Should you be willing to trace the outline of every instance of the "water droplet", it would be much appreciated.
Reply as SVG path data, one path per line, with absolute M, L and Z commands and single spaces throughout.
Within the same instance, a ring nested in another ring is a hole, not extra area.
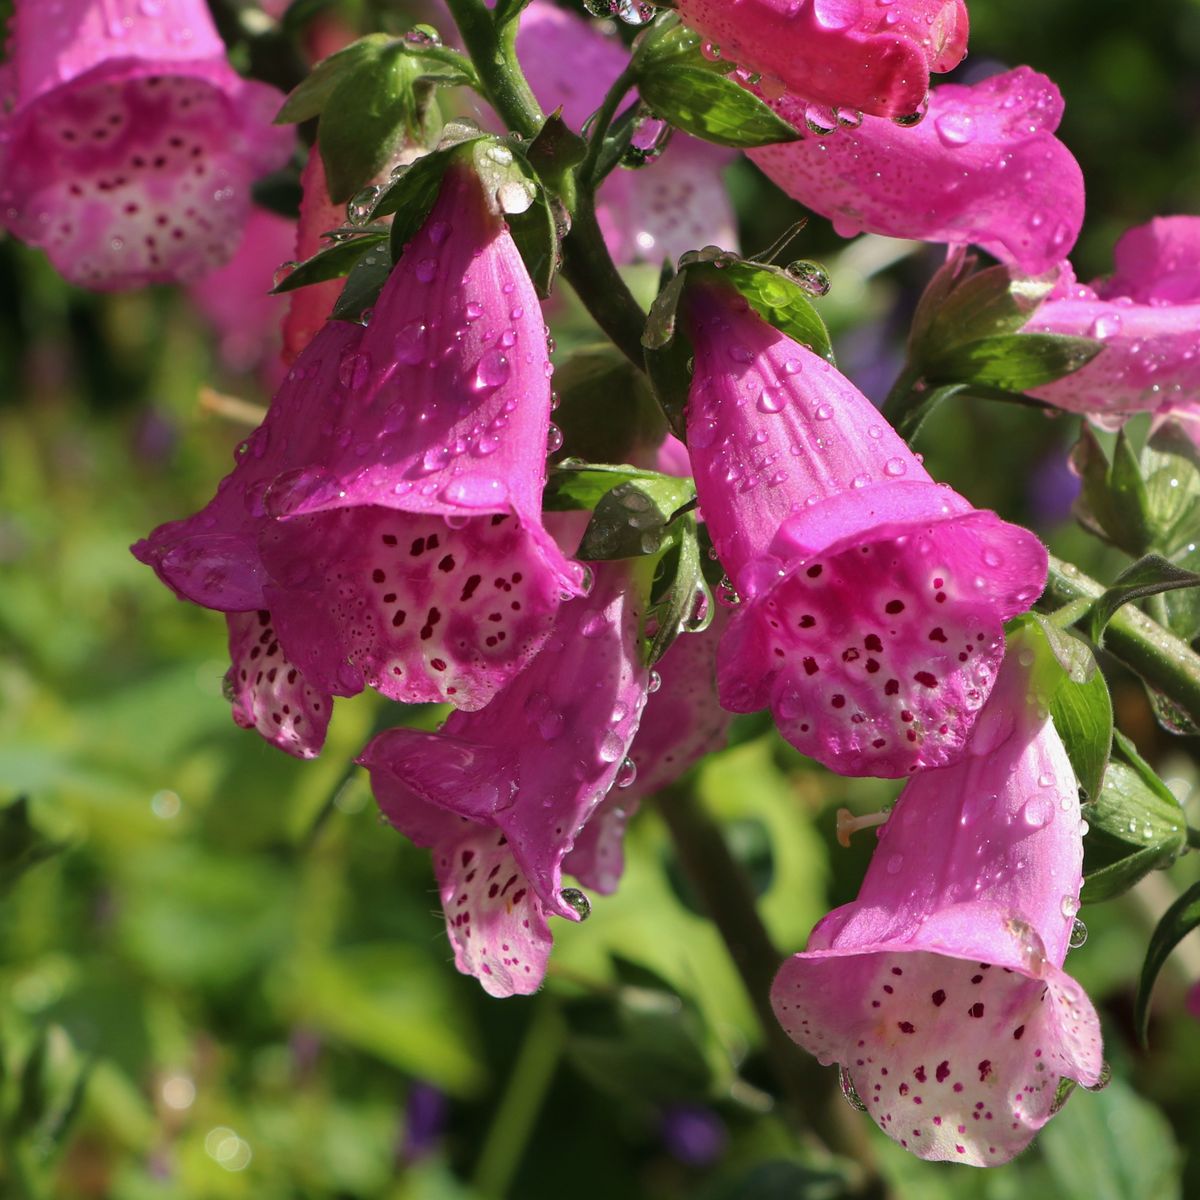
M 1093 321 L 1089 329 L 1089 336 L 1101 340 L 1116 336 L 1121 332 L 1122 324 L 1122 317 L 1116 313 L 1107 313 L 1099 316 Z
M 413 320 L 401 328 L 394 341 L 394 355 L 397 361 L 406 365 L 416 365 L 422 362 L 426 355 L 426 342 L 428 327 L 422 320 Z
M 426 257 L 418 261 L 414 269 L 414 273 L 419 282 L 428 284 L 432 282 L 436 275 L 437 267 L 436 260 L 430 257 Z
M 560 896 L 561 900 L 577 914 L 579 920 L 586 920 L 591 911 L 591 905 L 587 897 L 581 890 L 571 887 L 561 889 Z
M 1071 949 L 1077 949 L 1082 947 L 1086 943 L 1088 935 L 1088 931 L 1086 926 L 1082 920 L 1074 920 L 1068 943 Z
M 850 1106 L 860 1112 L 868 1111 L 867 1106 L 858 1095 L 848 1071 L 845 1067 L 839 1064 L 838 1069 L 839 1084 L 843 1096 Z
M 781 412 L 786 405 L 788 398 L 786 393 L 782 387 L 763 388 L 759 396 L 757 406 L 760 411 L 771 414 Z
M 492 390 L 506 382 L 510 373 L 510 365 L 508 357 L 498 349 L 490 349 L 483 354 L 476 365 L 475 387 L 480 390 Z
M 348 222 L 353 225 L 360 226 L 367 223 L 370 219 L 374 207 L 384 189 L 377 185 L 368 185 L 355 194 L 347 204 L 346 212 Z
M 803 115 L 805 124 L 808 130 L 819 137 L 828 135 L 834 132 L 838 126 L 838 119 L 834 110 L 828 106 L 809 102 L 805 106 Z
M 610 731 L 605 734 L 600 745 L 599 756 L 602 762 L 609 763 L 615 762 L 624 756 L 626 745 L 625 739 L 621 738 L 617 733 Z
M 1077 897 L 1069 895 L 1063 895 L 1060 906 L 1060 910 L 1064 918 L 1073 918 L 1080 908 L 1080 903 Z
M 508 487 L 502 480 L 478 475 L 458 476 L 445 486 L 438 495 L 443 501 L 471 509 L 496 511 L 506 504 L 508 497 Z
M 1112 1074 L 1112 1070 L 1109 1062 L 1103 1062 L 1101 1068 L 1096 1084 L 1088 1085 L 1083 1085 L 1085 1089 L 1090 1092 L 1097 1092 L 1103 1090 L 1111 1082 Z
M 1022 809 L 1022 816 L 1026 825 L 1033 829 L 1042 828 L 1050 822 L 1054 809 L 1053 797 L 1039 794 L 1028 798 Z
M 291 515 L 302 507 L 331 498 L 337 490 L 336 483 L 332 476 L 324 468 L 296 468 L 275 477 L 263 496 L 263 506 L 268 516 L 278 519 Z
M 615 786 L 622 789 L 627 788 L 635 782 L 637 775 L 637 767 L 635 762 L 627 756 L 622 762 L 615 779 Z
M 562 449 L 564 440 L 564 436 L 561 429 L 555 423 L 549 423 L 547 433 L 547 454 L 553 454 Z
M 834 415 L 834 409 L 829 403 L 822 403 L 817 408 L 814 414 L 816 420 L 823 421 L 830 420 Z
M 816 296 L 825 296 L 829 291 L 831 285 L 829 275 L 823 266 L 810 260 L 797 260 L 788 264 L 785 270 L 788 276 L 798 283 L 806 293 Z
M 975 118 L 968 112 L 949 112 L 938 115 L 934 121 L 934 127 L 942 143 L 952 148 L 968 144 L 974 140 L 977 132 Z
M 647 686 L 647 691 L 650 695 L 656 693 L 661 687 L 661 676 L 657 670 L 650 670 Z

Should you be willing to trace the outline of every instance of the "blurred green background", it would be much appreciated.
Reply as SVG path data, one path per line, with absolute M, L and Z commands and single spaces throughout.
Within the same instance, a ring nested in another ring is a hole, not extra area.
M 199 404 L 202 385 L 259 405 L 267 399 L 255 375 L 222 368 L 211 331 L 181 290 L 95 297 L 64 286 L 38 254 L 5 240 L 0 249 L 0 1049 L 0 1194 L 124 1200 L 547 1197 L 714 1200 L 837 1197 L 840 1176 L 778 1120 L 752 1011 L 717 934 L 694 911 L 653 806 L 633 824 L 623 887 L 580 927 L 558 922 L 548 986 L 534 998 L 496 1002 L 453 970 L 427 855 L 380 824 L 362 774 L 346 765 L 371 732 L 406 718 L 371 696 L 339 703 L 323 758 L 298 764 L 234 728 L 223 696 L 224 626 L 219 616 L 178 603 L 126 549 L 153 526 L 201 505 L 228 467 L 245 427 Z M 1030 1153 L 989 1174 L 909 1159 L 851 1110 L 892 1195 L 930 1200 L 1055 1195 L 1074 1200 L 1163 1200 L 1200 1193 L 1200 1165 L 1185 1152 L 1200 1139 L 1200 1023 L 1183 1008 L 1200 956 L 1185 942 L 1160 980 L 1149 1052 L 1136 1048 L 1131 1017 L 1135 977 L 1154 917 L 1200 873 L 1187 859 L 1125 898 L 1083 911 L 1091 937 L 1067 964 L 1101 1006 L 1115 1080 L 1102 1094 L 1075 1096 Z M 1075 262 L 1083 279 L 1109 269 L 1112 240 L 1131 223 L 1200 206 L 1200 5 L 1196 0 L 972 0 L 971 64 L 1030 62 L 1060 82 L 1068 102 L 1061 134 L 1082 161 L 1090 210 Z M 835 779 L 807 764 L 754 722 L 742 722 L 733 748 L 709 760 L 699 785 L 757 884 L 770 932 L 785 950 L 800 949 L 814 920 L 857 890 L 871 838 L 841 851 L 832 836 L 836 806 L 869 812 L 895 796 L 895 784 Z M 968 403 L 939 413 L 921 444 L 931 470 L 974 500 L 1034 527 L 1062 552 L 1107 579 L 1123 564 L 1071 526 L 1065 457 L 1075 422 L 1020 408 Z M 834 286 L 823 305 L 844 363 L 877 398 L 898 365 L 906 319 L 938 253 L 867 239 L 848 247 L 814 220 L 801 251 L 826 261 Z M 1119 721 L 1185 800 L 1196 782 L 1195 741 L 1162 735 L 1132 679 L 1112 675 Z M 799 213 L 745 164 L 729 172 L 747 251 L 767 246 Z M 559 360 L 589 333 L 570 308 L 559 313 Z

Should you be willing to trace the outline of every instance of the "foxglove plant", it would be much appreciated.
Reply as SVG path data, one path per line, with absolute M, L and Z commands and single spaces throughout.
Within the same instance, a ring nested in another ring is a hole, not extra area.
M 446 174 L 436 203 L 389 278 L 369 326 L 330 322 L 297 359 L 261 427 L 239 448 L 236 467 L 201 513 L 160 527 L 133 549 L 181 598 L 228 613 L 260 613 L 262 647 L 235 632 L 233 641 L 249 653 L 233 662 L 234 691 L 280 686 L 280 678 L 315 695 L 354 695 L 366 685 L 407 704 L 444 700 L 467 710 L 481 707 L 528 662 L 545 638 L 561 601 L 582 591 L 582 569 L 567 561 L 541 525 L 540 503 L 550 406 L 548 355 L 536 296 L 516 248 L 471 170 L 456 164 Z M 286 706 L 241 700 L 241 708 L 270 740 L 297 715 L 300 696 Z M 308 755 L 321 746 L 310 719 L 292 749 Z M 258 673 L 275 646 L 283 676 Z
M 1048 270 L 1069 252 L 1079 234 L 1084 212 L 1083 175 L 1068 148 L 1053 135 L 1064 113 L 1060 90 L 1045 76 L 1023 66 L 972 85 L 942 85 L 931 91 L 926 116 L 914 127 L 870 115 L 843 128 L 836 113 L 818 111 L 799 93 L 771 99 L 771 106 L 805 135 L 801 140 L 749 150 L 749 157 L 783 190 L 809 208 L 831 219 L 837 233 L 849 237 L 862 231 L 954 245 L 972 243 L 1032 274 Z
M 452 714 L 438 734 L 399 728 L 376 736 L 357 760 L 369 770 L 373 789 L 386 818 L 416 844 L 432 847 L 446 924 L 459 971 L 476 976 L 490 995 L 528 994 L 540 987 L 551 946 L 548 915 L 579 921 L 589 912 L 583 894 L 562 887 L 563 862 L 605 795 L 619 780 L 645 704 L 650 679 L 637 643 L 644 605 L 628 564 L 599 565 L 591 593 L 560 607 L 550 638 L 532 663 L 479 712 Z
M 1115 274 L 1087 285 L 1077 284 L 1067 263 L 1056 290 L 1025 326 L 1025 332 L 1089 336 L 1103 343 L 1100 354 L 1080 370 L 1060 380 L 1030 390 L 1032 395 L 1058 407 L 1103 419 L 1116 419 L 1140 411 L 1173 411 L 1183 418 L 1183 425 L 1195 438 L 1196 408 L 1200 400 L 1200 350 L 1196 334 L 1200 327 L 1200 216 L 1161 217 L 1125 233 L 1115 247 Z
M 772 1005 L 789 1035 L 824 1064 L 838 1062 L 862 1104 L 885 1133 L 920 1157 L 996 1166 L 1019 1152 L 1054 1113 L 1060 1078 L 1095 1086 L 1103 1076 L 1099 1021 L 1084 991 L 1062 970 L 1078 910 L 1083 855 L 1078 790 L 1069 758 L 1025 666 L 1010 654 L 960 762 L 910 780 L 884 827 L 858 898 L 825 916 L 810 936 L 808 949 L 784 963 L 772 989 Z
M 919 111 L 928 90 L 930 72 L 950 71 L 966 54 L 968 18 L 964 0 L 907 0 L 876 6 L 860 4 L 855 0 L 744 0 L 736 5 L 717 0 L 681 0 L 675 5 L 685 23 L 706 36 L 715 52 L 817 103 L 851 108 L 884 117 L 901 117 Z
M 228 61 L 204 0 L 163 0 L 153 6 L 133 0 L 62 0 L 51 14 L 35 0 L 17 0 L 7 63 L 0 85 L 0 220 L 14 236 L 44 249 L 57 269 L 72 282 L 94 289 L 126 288 L 154 282 L 192 280 L 228 260 L 249 214 L 251 182 L 286 162 L 292 145 L 291 133 L 270 123 L 282 97 L 271 87 L 239 78 Z
M 738 713 L 770 706 L 781 732 L 794 746 L 841 774 L 899 776 L 955 760 L 993 683 L 1004 649 L 1002 623 L 1036 600 L 1046 578 L 1046 551 L 1033 535 L 973 506 L 946 486 L 937 484 L 865 397 L 824 360 L 768 325 L 735 292 L 720 285 L 702 284 L 689 288 L 687 317 L 696 357 L 687 410 L 687 438 L 699 500 L 716 550 L 741 602 L 718 651 L 718 686 L 722 705 Z

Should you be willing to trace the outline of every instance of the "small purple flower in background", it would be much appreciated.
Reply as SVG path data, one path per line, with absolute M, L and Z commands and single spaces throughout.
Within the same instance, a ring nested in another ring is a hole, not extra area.
M 191 280 L 228 260 L 237 245 L 250 208 L 250 184 L 257 177 L 283 165 L 293 145 L 292 131 L 271 125 L 283 97 L 272 87 L 241 79 L 226 62 L 225 49 L 203 0 L 61 0 L 52 14 L 34 0 L 16 0 L 7 66 L 0 78 L 0 98 L 7 98 L 8 111 L 0 121 L 0 220 L 16 237 L 44 249 L 57 269 L 71 282 L 95 289 L 127 288 L 149 283 Z
M 660 1128 L 664 1145 L 670 1154 L 681 1163 L 694 1167 L 711 1166 L 723 1157 L 728 1147 L 728 1130 L 718 1114 L 709 1107 L 693 1104 L 676 1104 L 665 1108 L 661 1115 Z
M 928 89 L 930 73 L 952 70 L 966 53 L 968 18 L 964 0 L 889 0 L 888 4 L 866 5 L 854 0 L 741 0 L 733 5 L 726 0 L 679 0 L 675 5 L 685 23 L 703 34 L 723 57 L 817 103 L 853 108 L 885 117 L 905 116 L 919 110 Z
M 1083 174 L 1071 153 L 1054 135 L 1064 108 L 1058 88 L 1046 77 L 1023 66 L 970 86 L 943 85 L 931 91 L 927 116 L 914 128 L 869 115 L 858 124 L 842 128 L 835 116 L 818 113 L 798 95 L 770 100 L 772 108 L 807 136 L 798 141 L 750 150 L 747 155 L 783 190 L 809 208 L 831 219 L 837 232 L 844 237 L 867 231 L 889 236 L 952 244 L 972 243 L 1032 274 L 1053 267 L 1073 246 L 1084 218 Z
M 453 713 L 438 734 L 400 728 L 376 736 L 357 760 L 369 770 L 374 793 L 386 818 L 416 844 L 432 848 L 447 928 L 459 971 L 476 976 L 490 995 L 530 994 L 540 986 L 552 943 L 547 915 L 579 921 L 589 910 L 582 893 L 561 887 L 563 864 L 581 830 L 614 784 L 619 784 L 647 696 L 649 676 L 640 656 L 641 601 L 626 564 L 599 564 L 591 593 L 560 607 L 556 623 L 539 656 L 483 709 L 472 713 Z
M 782 734 L 800 750 L 842 774 L 896 776 L 955 760 L 990 689 L 1004 652 L 1002 622 L 1031 605 L 1045 583 L 1047 552 L 1033 535 L 973 506 L 946 486 L 937 484 L 871 404 L 827 362 L 769 326 L 731 289 L 695 286 L 688 293 L 688 322 L 695 350 L 695 368 L 687 409 L 687 436 L 699 502 L 719 556 L 741 601 L 718 650 L 720 703 L 738 713 L 770 707 Z
M 411 1084 L 407 1092 L 403 1139 L 396 1155 L 403 1166 L 412 1166 L 436 1152 L 444 1136 L 449 1110 L 448 1097 L 434 1085 L 418 1080 Z
M 1192 438 L 1200 442 L 1196 426 L 1200 401 L 1200 216 L 1161 217 L 1124 233 L 1114 251 L 1116 270 L 1112 277 L 1087 286 L 1076 283 L 1067 263 L 1055 292 L 1024 327 L 1024 331 L 1094 337 L 1104 343 L 1100 354 L 1078 371 L 1050 384 L 1031 389 L 1031 394 L 1058 407 L 1100 418 L 1119 418 L 1140 411 L 1175 412 Z
M 919 1157 L 997 1166 L 1017 1154 L 1053 1114 L 1060 1077 L 1096 1086 L 1103 1075 L 1099 1021 L 1085 993 L 1061 970 L 1074 929 L 1082 878 L 1082 834 L 1077 782 L 1063 746 L 1017 653 L 1010 654 L 961 761 L 910 780 L 884 828 L 857 900 L 828 914 L 812 932 L 807 950 L 784 963 L 771 990 L 776 1015 L 790 1036 L 824 1064 L 838 1063 L 857 1097 L 884 1132 Z
M 470 170 L 456 165 L 447 172 L 437 202 L 385 284 L 369 327 L 331 321 L 296 360 L 261 426 L 237 451 L 237 465 L 205 510 L 185 520 L 161 526 L 133 549 L 181 598 L 244 618 L 231 620 L 232 684 L 242 718 L 289 752 L 309 757 L 320 749 L 329 695 L 354 695 L 367 685 L 402 703 L 446 701 L 466 710 L 480 708 L 536 655 L 563 600 L 582 592 L 583 569 L 565 558 L 542 525 L 541 504 L 551 400 L 547 346 L 536 294 L 513 241 Z M 282 678 L 290 692 L 286 705 L 276 693 Z

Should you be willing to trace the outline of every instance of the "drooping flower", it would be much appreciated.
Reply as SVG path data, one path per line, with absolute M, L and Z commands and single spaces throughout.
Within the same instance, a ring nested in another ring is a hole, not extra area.
M 825 361 L 766 324 L 732 289 L 701 283 L 687 289 L 687 319 L 696 353 L 686 417 L 688 446 L 700 505 L 719 557 L 742 601 L 718 649 L 720 703 L 738 713 L 770 707 L 782 734 L 800 750 L 842 774 L 896 776 L 953 761 L 961 751 L 1003 656 L 1003 621 L 1028 607 L 1044 585 L 1047 552 L 1032 534 L 973 506 L 947 486 L 937 484 L 864 396 Z
M 160 527 L 133 551 L 183 598 L 227 613 L 268 613 L 280 655 L 314 694 L 353 695 L 367 685 L 400 702 L 446 701 L 464 709 L 480 708 L 531 659 L 548 633 L 560 602 L 582 590 L 582 568 L 567 561 L 542 526 L 540 507 L 551 401 L 547 349 L 535 292 L 515 246 L 473 173 L 460 163 L 449 168 L 436 203 L 384 286 L 369 327 L 331 321 L 297 359 L 261 427 L 239 449 L 236 466 L 201 513 Z M 249 666 L 233 680 L 235 687 L 252 679 Z
M 615 892 L 624 867 L 623 842 L 628 821 L 636 812 L 641 800 L 680 778 L 689 768 L 724 742 L 732 716 L 717 703 L 715 665 L 717 645 L 728 619 L 728 610 L 718 605 L 707 628 L 699 633 L 679 635 L 658 664 L 656 680 L 628 755 L 634 774 L 625 773 L 581 830 L 563 867 L 585 886 L 607 895 Z
M 1046 77 L 1024 66 L 970 85 L 942 85 L 931 92 L 927 116 L 911 128 L 880 117 L 864 117 L 861 124 L 841 127 L 835 115 L 814 117 L 810 106 L 796 94 L 770 101 L 779 114 L 807 135 L 802 140 L 750 150 L 749 157 L 782 189 L 808 208 L 832 219 L 836 232 L 847 237 L 865 231 L 891 236 L 955 244 L 973 243 L 1032 274 L 1048 270 L 1068 253 L 1078 236 L 1084 212 L 1083 174 L 1070 152 L 1054 135 L 1064 108 L 1058 88 Z
M 1053 1113 L 1060 1077 L 1096 1086 L 1103 1074 L 1099 1021 L 1083 990 L 1061 969 L 1069 946 L 1081 888 L 1082 844 L 1078 786 L 1061 740 L 1032 691 L 1026 669 L 1010 654 L 963 758 L 953 766 L 923 773 L 908 783 L 882 832 L 858 899 L 831 912 L 813 930 L 807 951 L 784 963 L 772 988 L 772 1006 L 788 1034 L 823 1063 L 839 1063 L 864 1106 L 886 1134 L 922 1158 L 998 1166 L 1020 1151 Z
M 1051 298 L 1036 311 L 1024 331 L 1094 337 L 1104 343 L 1101 352 L 1081 369 L 1057 381 L 1031 390 L 1031 394 L 1053 405 L 1085 414 L 1119 417 L 1139 411 L 1172 410 L 1185 418 L 1184 428 L 1194 429 L 1200 394 L 1200 216 L 1161 217 L 1126 232 L 1115 246 L 1115 275 L 1087 286 L 1076 283 L 1068 268 Z
M 712 243 L 736 248 L 736 222 L 719 172 L 734 156 L 732 152 L 676 132 L 658 159 L 637 170 L 615 170 L 604 180 L 597 195 L 597 217 L 611 254 L 617 262 L 674 260 L 688 250 Z M 604 36 L 593 23 L 546 0 L 532 0 L 521 16 L 517 40 L 518 55 L 533 92 L 548 113 L 562 105 L 564 120 L 577 130 L 600 105 L 608 89 L 627 65 L 628 53 L 617 39 Z
M 374 737 L 358 761 L 369 769 L 373 789 L 386 818 L 415 843 L 432 847 L 447 928 L 460 972 L 476 976 L 491 995 L 529 994 L 540 985 L 552 942 L 547 916 L 579 920 L 588 912 L 583 894 L 562 889 L 562 865 L 578 834 L 619 775 L 640 719 L 649 680 L 637 646 L 642 603 L 625 564 L 599 564 L 591 594 L 562 606 L 544 650 L 487 707 L 473 713 L 453 713 L 438 734 L 399 728 Z
M 733 5 L 726 0 L 679 0 L 675 5 L 685 23 L 705 36 L 718 53 L 750 71 L 764 74 L 785 88 L 821 104 L 847 107 L 887 118 L 917 113 L 929 88 L 930 72 L 945 72 L 956 66 L 966 53 L 969 21 L 964 0 L 894 0 L 885 5 L 862 4 L 859 0 L 743 0 Z
M 245 373 L 260 369 L 272 387 L 283 381 L 279 359 L 282 323 L 287 305 L 287 299 L 270 294 L 276 270 L 292 253 L 296 235 L 296 222 L 254 206 L 247 217 L 244 234 L 229 262 L 191 284 L 187 294 L 217 334 L 217 351 L 222 364 L 230 372 Z
M 9 64 L 2 83 L 9 111 L 0 121 L 0 220 L 14 235 L 45 250 L 57 269 L 74 283 L 100 290 L 193 279 L 228 260 L 237 245 L 250 207 L 250 185 L 256 177 L 284 164 L 292 146 L 292 132 L 270 124 L 283 97 L 272 87 L 241 79 L 226 62 L 225 49 L 203 0 L 160 0 L 152 6 L 138 0 L 62 0 L 52 15 L 36 0 L 17 0 L 13 22 Z

